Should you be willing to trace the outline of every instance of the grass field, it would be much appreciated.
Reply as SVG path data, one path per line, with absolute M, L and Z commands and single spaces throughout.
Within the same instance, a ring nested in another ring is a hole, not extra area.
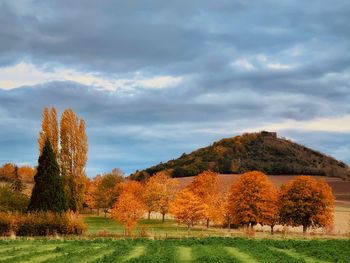
M 183 226 L 179 226 L 174 220 L 166 220 L 163 224 L 161 220 L 153 219 L 144 219 L 139 222 L 136 228 L 133 232 L 135 236 L 140 236 L 160 238 L 173 237 L 185 237 L 192 236 L 190 237 L 215 236 L 221 236 L 223 232 L 222 230 L 214 229 L 194 228 L 188 231 L 187 227 Z M 119 223 L 115 221 L 108 217 L 107 218 L 99 216 L 85 216 L 84 221 L 88 226 L 87 236 L 119 236 L 124 237 L 124 227 Z
M 171 239 L 159 240 L 137 239 L 118 240 L 106 239 L 82 240 L 26 240 L 0 241 L 0 262 L 28 262 L 32 263 L 47 262 L 123 262 L 168 262 L 222 262 L 247 262 L 251 263 L 258 262 L 326 262 L 350 262 L 350 240 L 281 240 L 230 238 L 205 238 L 203 239 Z

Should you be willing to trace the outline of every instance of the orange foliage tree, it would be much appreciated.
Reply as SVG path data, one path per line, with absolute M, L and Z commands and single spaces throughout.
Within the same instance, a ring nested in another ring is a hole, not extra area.
M 57 157 L 58 157 L 58 152 L 59 146 L 58 148 L 59 134 L 58 129 L 57 112 L 55 108 L 53 107 L 50 109 L 46 107 L 45 107 L 43 111 L 42 118 L 42 128 L 39 134 L 38 138 L 39 150 L 40 155 L 41 153 L 45 143 L 46 139 L 50 139 L 49 140 L 52 146 L 54 152 Z
M 222 197 L 219 190 L 218 178 L 218 174 L 210 171 L 204 171 L 195 177 L 191 184 L 187 188 L 194 193 L 201 201 L 206 207 L 205 213 L 207 228 L 211 220 L 216 222 L 221 220 L 222 216 L 221 206 L 222 202 Z
M 104 174 L 98 179 L 98 183 L 95 190 L 93 194 L 96 205 L 98 209 L 102 208 L 104 212 L 105 216 L 110 210 L 114 204 L 117 200 L 122 190 L 119 184 L 124 181 L 123 172 L 118 169 L 113 169 L 112 172 Z
M 28 166 L 20 166 L 22 167 L 18 167 L 18 173 L 22 180 L 27 183 L 33 183 L 34 181 L 34 176 L 36 172 L 36 168 L 35 168 Z
M 184 189 L 178 193 L 174 201 L 171 205 L 170 212 L 175 217 L 178 222 L 186 224 L 189 229 L 192 226 L 196 223 L 205 218 L 206 218 L 206 206 L 201 200 L 198 196 L 188 189 Z
M 0 174 L 3 180 L 10 181 L 14 179 L 16 171 L 16 165 L 11 163 L 7 163 L 0 167 Z
M 175 196 L 178 190 L 178 181 L 169 177 L 169 176 L 162 172 L 159 172 L 150 178 L 147 182 L 144 187 L 143 196 L 144 201 L 147 207 L 148 213 L 148 217 L 150 220 L 150 214 L 152 211 L 156 211 L 162 214 L 162 220 L 164 223 L 165 215 L 168 213 L 171 202 L 175 199 Z
M 10 163 L 7 163 L 0 167 L 0 178 L 3 180 L 8 181 L 12 181 L 18 178 L 23 182 L 28 183 L 33 183 L 34 181 L 34 176 L 36 172 L 36 168 L 24 165 L 25 166 L 18 166 L 14 164 Z
M 125 227 L 128 235 L 131 235 L 133 229 L 144 214 L 146 210 L 146 208 L 141 198 L 142 196 L 142 187 L 140 183 L 132 181 L 128 182 L 122 184 L 122 188 L 123 190 L 113 208 L 111 212 L 112 218 L 122 223 Z
M 94 197 L 94 193 L 96 190 L 97 185 L 96 184 L 95 178 L 91 179 L 89 179 L 86 181 L 85 194 L 84 200 L 85 206 L 91 210 L 96 208 L 95 200 Z
M 259 223 L 263 225 L 266 224 L 270 224 L 277 211 L 276 198 L 276 191 L 266 175 L 260 172 L 252 171 L 242 175 L 231 185 L 229 200 L 229 208 L 234 224 L 245 225 L 252 227 Z
M 317 180 L 309 176 L 299 176 L 281 187 L 281 191 L 279 200 L 280 212 L 280 219 L 281 223 L 293 226 L 303 226 L 303 232 L 305 233 L 309 227 L 325 227 L 333 225 L 334 215 L 333 217 L 334 209 L 334 197 L 331 188 L 326 182 Z

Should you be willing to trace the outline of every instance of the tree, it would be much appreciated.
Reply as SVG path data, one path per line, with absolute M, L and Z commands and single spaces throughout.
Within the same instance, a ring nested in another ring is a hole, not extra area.
M 63 112 L 61 119 L 60 136 L 60 159 L 61 171 L 63 176 L 68 205 L 69 209 L 75 211 L 79 211 L 82 207 L 84 201 L 85 185 L 86 178 L 85 171 L 85 167 L 87 160 L 87 152 L 88 148 L 87 143 L 87 138 L 85 130 L 85 123 L 83 119 L 78 119 L 72 109 L 68 109 Z
M 168 213 L 171 202 L 174 200 L 178 189 L 178 181 L 169 177 L 168 175 L 163 172 L 159 172 L 153 176 L 149 179 L 145 185 L 144 189 L 143 194 L 144 201 L 147 207 L 148 213 L 148 219 L 150 219 L 150 214 L 152 211 L 156 211 L 162 214 L 162 222 L 164 222 L 165 216 Z
M 309 176 L 299 176 L 281 187 L 281 192 L 279 200 L 280 212 L 280 217 L 281 223 L 293 226 L 303 226 L 303 232 L 305 233 L 309 227 L 324 227 L 332 225 L 334 218 L 334 197 L 331 188 L 326 182 L 317 180 Z
M 275 191 L 273 185 L 265 174 L 255 171 L 242 174 L 231 186 L 229 200 L 230 210 L 234 224 L 246 225 L 252 227 L 258 223 L 263 224 L 267 223 L 267 218 L 273 213 L 275 200 L 272 193 Z
M 133 229 L 137 223 L 139 219 L 141 219 L 143 215 L 146 210 L 145 206 L 141 199 L 140 200 L 141 196 L 139 190 L 142 188 L 139 188 L 140 184 L 136 184 L 128 182 L 123 184 L 123 190 L 117 201 L 114 206 L 111 213 L 112 214 L 112 218 L 122 223 L 125 227 L 128 235 L 131 235 Z
M 63 183 L 62 178 L 60 175 L 60 170 L 56 158 L 55 154 L 51 146 L 49 139 L 47 139 L 43 148 L 43 150 L 39 158 L 37 172 L 34 178 L 35 183 L 28 208 L 29 211 L 45 211 L 62 212 L 67 210 L 67 206 Z
M 187 188 L 194 193 L 206 206 L 206 217 L 207 229 L 211 220 L 217 221 L 220 216 L 219 210 L 217 209 L 220 205 L 221 200 L 222 198 L 220 194 L 218 180 L 218 174 L 210 171 L 204 171 L 195 177 L 191 184 Z
M 101 176 L 99 175 L 90 180 L 88 180 L 85 195 L 85 202 L 88 208 L 92 211 L 92 209 L 98 209 L 98 207 L 95 195 L 99 181 L 101 178 Z
M 36 169 L 32 167 L 28 166 L 22 166 L 18 167 L 18 173 L 23 182 L 29 183 L 33 183 L 34 181 L 34 176 L 36 173 Z
M 12 190 L 16 192 L 21 192 L 25 189 L 25 185 L 23 183 L 18 171 L 18 167 L 16 166 L 15 165 L 14 179 L 11 185 Z
M 199 197 L 194 194 L 193 192 L 188 189 L 185 189 L 178 193 L 174 201 L 171 205 L 170 212 L 175 217 L 178 222 L 183 223 L 187 225 L 188 229 L 196 223 L 206 217 L 206 205 L 202 203 Z
M 0 169 L 0 171 L 1 179 L 7 181 L 11 181 L 13 180 L 16 168 L 16 165 L 11 163 L 5 163 Z
M 121 194 L 126 192 L 130 193 L 135 196 L 136 199 L 142 201 L 143 203 L 143 186 L 140 182 L 132 180 L 127 180 L 117 185 L 117 187 L 120 187 Z
M 53 107 L 50 109 L 46 107 L 45 107 L 43 111 L 42 120 L 42 128 L 40 132 L 39 133 L 38 140 L 39 150 L 39 154 L 41 154 L 43 148 L 45 143 L 46 139 L 49 139 L 50 143 L 57 158 L 59 153 L 58 151 L 59 147 L 58 146 L 59 138 L 58 125 L 57 116 L 57 112 L 55 108 Z
M 94 190 L 93 196 L 96 206 L 98 209 L 102 208 L 106 218 L 106 215 L 113 206 L 117 200 L 119 196 L 122 189 L 118 184 L 124 181 L 123 172 L 118 169 L 113 169 L 111 173 L 103 174 L 98 180 L 95 191 Z
M 8 212 L 9 211 L 18 211 L 23 212 L 27 209 L 29 201 L 29 198 L 24 194 L 20 192 L 16 192 L 11 189 L 10 187 L 5 185 L 6 186 L 0 186 L 0 211 Z
M 269 204 L 267 205 L 262 206 L 263 213 L 261 215 L 261 219 L 260 224 L 262 225 L 266 225 L 270 226 L 271 232 L 272 235 L 274 232 L 274 226 L 278 224 L 279 222 L 279 205 L 278 207 L 279 191 L 274 187 L 273 187 L 266 193 L 267 199 L 268 201 L 269 199 Z

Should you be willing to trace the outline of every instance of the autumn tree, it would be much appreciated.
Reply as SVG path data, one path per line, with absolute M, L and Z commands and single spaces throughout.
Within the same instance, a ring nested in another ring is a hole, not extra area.
M 13 180 L 16 169 L 16 165 L 11 163 L 7 163 L 0 167 L 0 171 L 1 179 L 7 181 L 11 181 Z
M 85 203 L 87 207 L 91 210 L 94 209 L 98 209 L 98 207 L 95 195 L 100 179 L 101 181 L 101 176 L 99 175 L 97 176 L 96 176 L 92 179 L 87 181 L 87 184 L 85 194 Z
M 252 227 L 259 223 L 263 225 L 268 223 L 268 218 L 275 212 L 274 207 L 275 198 L 273 194 L 275 190 L 273 184 L 269 180 L 267 176 L 261 172 L 253 171 L 254 172 L 249 172 L 242 175 L 231 185 L 229 200 L 230 210 L 234 224 L 246 225 Z
M 111 212 L 112 218 L 122 223 L 125 227 L 128 235 L 131 235 L 132 231 L 136 225 L 138 221 L 142 218 L 146 210 L 146 208 L 141 198 L 142 188 L 141 184 L 137 182 L 127 182 L 123 183 L 122 192 L 120 195 Z
M 309 176 L 299 176 L 297 177 L 281 187 L 281 192 L 279 200 L 280 212 L 280 217 L 281 223 L 293 226 L 303 226 L 303 232 L 305 233 L 309 227 L 324 227 L 332 225 L 334 218 L 334 197 L 331 188 L 326 182 L 317 180 Z
M 218 180 L 218 174 L 210 171 L 204 171 L 195 177 L 191 184 L 187 188 L 194 193 L 201 201 L 202 203 L 206 205 L 206 212 L 205 210 L 206 218 L 206 223 L 208 228 L 211 220 L 215 221 L 217 222 L 221 216 L 220 212 L 218 208 L 220 207 L 222 201 L 222 197 L 220 192 Z
M 29 211 L 46 211 L 61 212 L 66 210 L 67 206 L 63 183 L 62 179 L 60 175 L 60 171 L 55 154 L 51 146 L 49 139 L 47 139 L 44 146 L 41 154 L 39 158 L 37 172 L 34 178 L 35 183 L 28 208 Z
M 39 154 L 41 154 L 43 148 L 45 143 L 46 139 L 49 139 L 50 143 L 57 158 L 58 157 L 59 151 L 59 133 L 58 129 L 57 112 L 55 108 L 53 107 L 50 109 L 46 107 L 45 107 L 43 111 L 42 119 L 41 130 L 39 133 L 38 140 L 39 150 Z
M 267 199 L 268 201 L 269 199 L 269 204 L 262 207 L 263 211 L 261 215 L 261 221 L 259 222 L 261 225 L 265 225 L 270 226 L 271 232 L 272 235 L 274 232 L 274 228 L 279 222 L 279 207 L 278 203 L 279 197 L 279 190 L 274 187 L 273 187 L 266 193 Z
M 184 189 L 177 194 L 175 200 L 171 203 L 170 213 L 175 217 L 178 222 L 183 223 L 187 225 L 188 229 L 196 223 L 205 218 L 206 218 L 206 205 L 202 203 L 201 199 L 191 191 L 188 189 Z
M 25 188 L 25 186 L 18 171 L 18 167 L 16 166 L 15 165 L 14 178 L 11 185 L 12 190 L 16 192 L 22 192 Z
M 112 172 L 102 175 L 98 180 L 95 191 L 94 190 L 93 196 L 95 204 L 98 209 L 102 208 L 106 218 L 106 215 L 113 206 L 117 200 L 119 196 L 122 189 L 118 184 L 124 181 L 123 172 L 119 169 L 113 169 Z
M 87 138 L 85 130 L 85 123 L 83 119 L 79 119 L 73 111 L 72 109 L 67 109 L 62 114 L 60 126 L 60 163 L 62 175 L 64 179 L 65 189 L 69 209 L 75 211 L 79 211 L 82 207 L 84 201 L 85 185 L 85 167 L 87 160 L 87 152 L 88 148 L 87 143 Z
M 133 194 L 137 200 L 141 200 L 143 203 L 143 184 L 140 183 L 140 182 L 132 180 L 127 180 L 117 185 L 117 187 L 121 187 L 120 188 L 121 193 L 125 193 L 127 192 Z
M 143 193 L 143 198 L 148 210 L 148 219 L 150 219 L 150 214 L 153 210 L 162 214 L 162 222 L 164 222 L 165 216 L 168 213 L 171 202 L 174 200 L 178 189 L 178 181 L 169 177 L 168 175 L 163 172 L 159 172 L 153 176 L 149 179 L 145 185 Z
M 34 181 L 34 176 L 36 173 L 36 169 L 32 167 L 24 165 L 25 166 L 22 166 L 18 167 L 18 173 L 23 182 L 28 183 L 33 183 Z

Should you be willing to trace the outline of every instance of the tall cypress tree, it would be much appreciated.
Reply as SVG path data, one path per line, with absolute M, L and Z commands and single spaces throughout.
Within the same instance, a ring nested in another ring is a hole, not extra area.
M 60 169 L 54 152 L 51 145 L 50 141 L 46 139 L 43 149 L 38 161 L 38 165 L 37 172 L 34 178 L 35 184 L 28 209 L 30 211 L 45 211 L 62 212 L 67 210 L 67 203 L 64 188 L 62 177 L 60 175 Z

